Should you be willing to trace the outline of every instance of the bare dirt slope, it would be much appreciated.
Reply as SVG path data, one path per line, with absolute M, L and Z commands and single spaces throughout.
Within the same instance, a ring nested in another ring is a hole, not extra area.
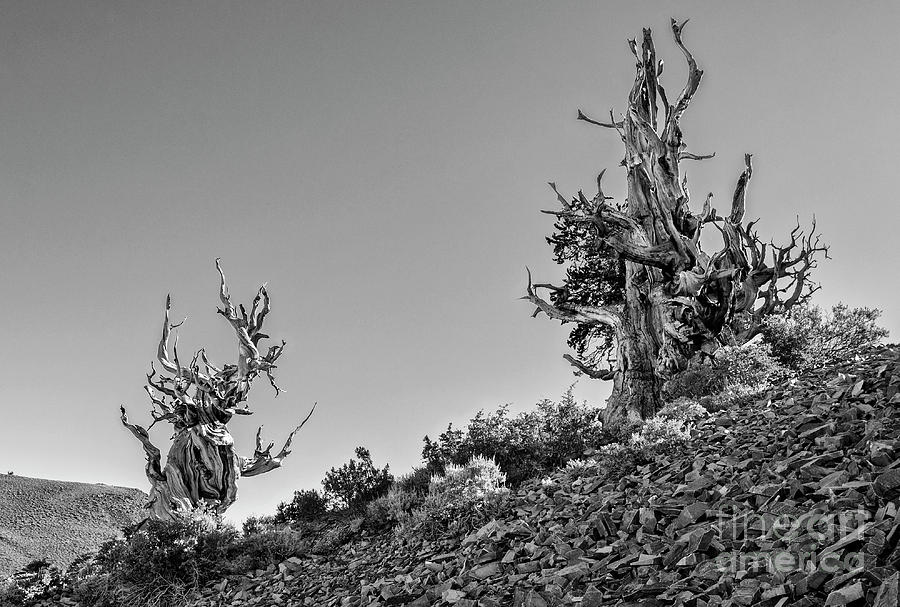
M 77 556 L 95 549 L 102 542 L 118 534 L 123 526 L 139 521 L 144 517 L 143 506 L 147 498 L 146 494 L 136 489 L 90 484 L 39 479 L 2 474 L 0 478 L 0 579 L 33 560 L 41 558 L 63 567 Z

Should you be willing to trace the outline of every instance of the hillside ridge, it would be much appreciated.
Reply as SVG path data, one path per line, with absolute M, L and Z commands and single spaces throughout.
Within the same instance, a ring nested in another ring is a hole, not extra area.
M 102 542 L 118 535 L 123 527 L 143 519 L 147 495 L 138 489 L 106 485 L 1 474 L 0 479 L 0 579 L 33 560 L 43 559 L 63 568 L 80 555 L 95 550 Z

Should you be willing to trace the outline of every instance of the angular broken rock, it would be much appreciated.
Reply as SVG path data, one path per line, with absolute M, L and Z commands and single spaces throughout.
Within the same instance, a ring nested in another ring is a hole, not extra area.
M 891 469 L 880 474 L 874 481 L 873 488 L 878 495 L 886 499 L 891 499 L 900 495 L 900 469 Z
M 898 594 L 898 572 L 895 572 L 882 582 L 875 597 L 872 607 L 898 607 L 898 602 L 900 602 L 900 594 Z
M 587 587 L 581 600 L 580 607 L 602 607 L 603 601 L 603 594 L 592 584 Z
M 471 571 L 471 575 L 479 580 L 483 580 L 494 576 L 500 574 L 500 566 L 498 562 L 493 562 L 478 567 Z
M 833 591 L 829 594 L 825 603 L 825 607 L 830 607 L 847 605 L 864 597 L 862 582 L 857 582 L 852 585 L 837 589 Z
M 676 528 L 682 528 L 694 523 L 701 519 L 705 515 L 708 505 L 704 502 L 695 502 L 684 507 L 675 522 Z

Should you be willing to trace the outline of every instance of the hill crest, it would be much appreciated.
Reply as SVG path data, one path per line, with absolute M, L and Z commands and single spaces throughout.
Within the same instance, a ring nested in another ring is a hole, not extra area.
M 52 480 L 2 474 L 0 478 L 0 577 L 4 577 L 35 559 L 44 559 L 55 565 L 63 567 L 82 554 L 94 550 L 104 541 L 119 534 L 121 529 L 144 518 L 144 504 L 148 495 L 137 489 L 67 481 Z

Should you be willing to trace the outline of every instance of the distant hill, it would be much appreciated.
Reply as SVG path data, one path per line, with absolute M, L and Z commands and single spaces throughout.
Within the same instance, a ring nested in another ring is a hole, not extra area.
M 144 517 L 143 508 L 148 496 L 138 489 L 40 479 L 1 474 L 0 479 L 0 579 L 35 559 L 42 558 L 62 567 L 81 554 L 96 549 L 100 543 L 117 535 L 123 526 L 135 523 Z

